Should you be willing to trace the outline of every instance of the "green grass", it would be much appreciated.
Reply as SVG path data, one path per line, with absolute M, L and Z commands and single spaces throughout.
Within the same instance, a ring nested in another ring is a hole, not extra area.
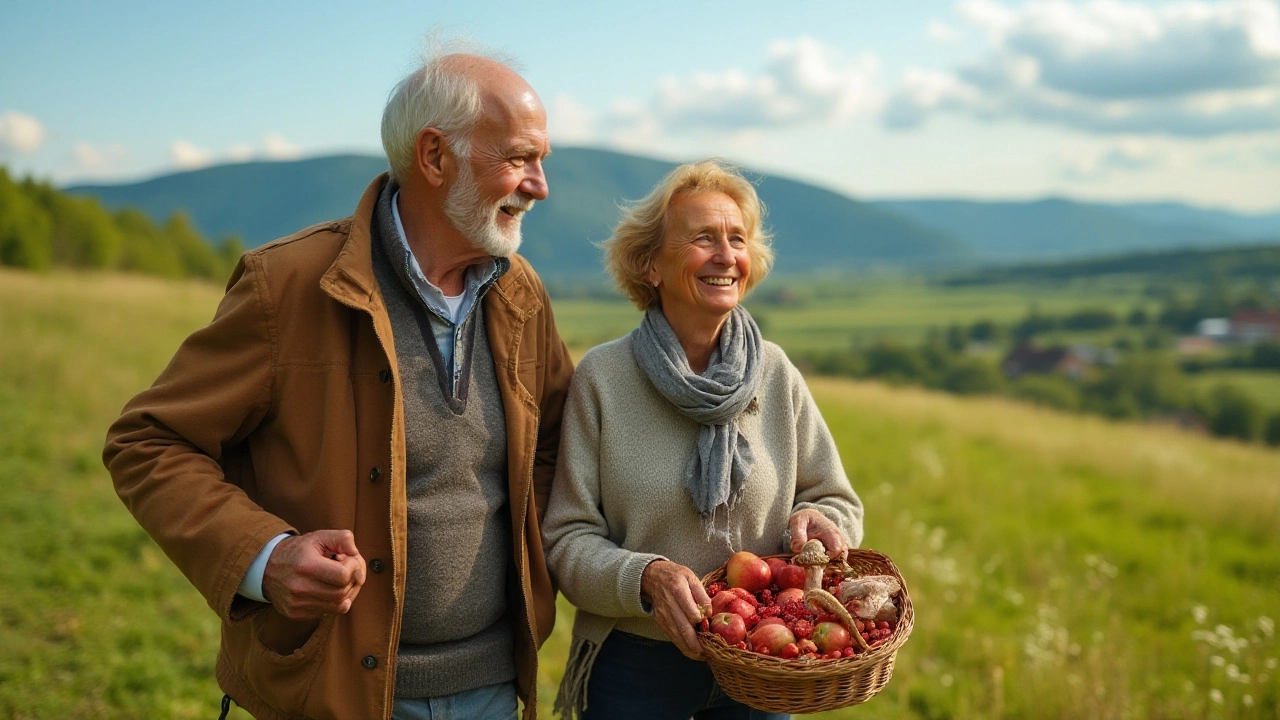
M 810 382 L 867 511 L 865 545 L 893 556 L 908 582 L 916 610 L 915 631 L 898 655 L 894 678 L 881 694 L 862 706 L 820 715 L 824 718 L 1273 718 L 1280 714 L 1275 621 L 1280 620 L 1280 451 L 1184 434 L 1172 429 L 1060 414 L 998 399 L 971 399 L 868 383 L 815 379 Z M 110 275 L 54 274 L 46 277 L 0 270 L 0 522 L 17 544 L 0 569 L 0 718 L 214 718 L 220 694 L 212 678 L 218 631 L 216 618 L 117 501 L 98 457 L 106 428 L 130 396 L 153 380 L 183 336 L 210 319 L 220 288 Z M 557 304 L 559 324 L 579 348 L 631 328 L 638 316 L 623 305 Z M 547 717 L 568 648 L 572 609 L 563 604 L 554 635 L 542 651 L 541 708 Z M 917 324 L 946 313 L 919 305 L 894 317 Z M 846 312 L 871 325 L 873 304 Z M 974 313 L 988 313 L 997 295 L 974 301 Z

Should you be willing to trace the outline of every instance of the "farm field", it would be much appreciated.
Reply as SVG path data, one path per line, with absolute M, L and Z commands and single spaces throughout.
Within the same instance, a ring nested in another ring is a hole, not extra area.
M 887 553 L 901 566 L 916 608 L 916 625 L 885 691 L 865 705 L 813 718 L 1273 718 L 1280 715 L 1280 451 L 1145 425 L 1056 413 L 1000 399 L 968 397 L 816 377 L 809 381 L 867 511 L 865 546 Z M 0 718 L 215 717 L 220 696 L 212 677 L 218 630 L 215 616 L 116 500 L 100 458 L 103 435 L 125 401 L 155 378 L 183 336 L 211 318 L 221 287 L 118 275 L 0 272 L 0 522 L 17 541 L 0 571 Z M 933 309 L 906 287 L 877 319 L 876 305 L 859 306 L 806 327 L 904 322 L 908 327 L 1020 317 L 1027 298 L 998 317 L 999 296 L 991 291 Z M 557 319 L 576 350 L 631 329 L 638 315 L 620 302 L 601 317 L 594 303 L 557 303 Z M 572 609 L 562 603 L 554 637 L 541 651 L 540 716 L 548 716 L 568 648 Z M 793 349 L 806 310 L 767 307 L 767 334 Z M 1036 298 L 1042 310 L 1075 307 L 1066 291 Z M 1116 295 L 1117 309 L 1133 300 Z
M 774 280 L 769 280 L 745 303 L 760 321 L 765 336 L 792 352 L 816 349 L 848 348 L 855 339 L 868 342 L 880 337 L 893 337 L 913 343 L 922 339 L 930 329 L 944 329 L 952 323 L 970 324 L 984 319 L 1008 326 L 1025 316 L 1031 306 L 1046 314 L 1061 314 L 1084 307 L 1109 309 L 1123 317 L 1135 306 L 1150 302 L 1142 297 L 1140 282 L 1119 282 L 1113 279 L 978 286 L 944 287 L 906 276 L 898 278 L 871 277 L 853 278 L 838 286 L 824 280 L 815 287 L 794 286 L 795 302 L 784 304 L 767 302 Z M 570 299 L 555 301 L 556 318 L 569 345 L 588 347 L 624 334 L 638 324 L 640 313 L 625 301 Z

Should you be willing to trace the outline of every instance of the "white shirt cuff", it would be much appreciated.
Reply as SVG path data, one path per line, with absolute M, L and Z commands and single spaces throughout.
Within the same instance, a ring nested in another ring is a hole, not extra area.
M 282 533 L 269 540 L 259 552 L 249 566 L 238 588 L 237 593 L 247 598 L 261 602 L 268 602 L 263 594 L 262 583 L 266 566 L 271 554 L 277 545 L 284 539 L 290 536 L 290 533 Z

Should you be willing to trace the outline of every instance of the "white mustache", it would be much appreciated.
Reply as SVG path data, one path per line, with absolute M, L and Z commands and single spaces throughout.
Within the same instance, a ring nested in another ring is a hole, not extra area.
M 498 202 L 498 206 L 504 208 L 509 208 L 517 210 L 521 212 L 527 212 L 532 209 L 535 204 L 534 199 L 517 194 L 512 194 Z

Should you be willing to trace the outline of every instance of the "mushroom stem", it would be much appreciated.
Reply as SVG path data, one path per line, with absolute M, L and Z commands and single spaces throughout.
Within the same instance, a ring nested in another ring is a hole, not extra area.
M 820 565 L 810 565 L 804 566 L 805 572 L 805 582 L 804 589 L 806 593 L 812 590 L 818 590 L 822 589 L 822 581 L 824 573 L 824 567 Z

